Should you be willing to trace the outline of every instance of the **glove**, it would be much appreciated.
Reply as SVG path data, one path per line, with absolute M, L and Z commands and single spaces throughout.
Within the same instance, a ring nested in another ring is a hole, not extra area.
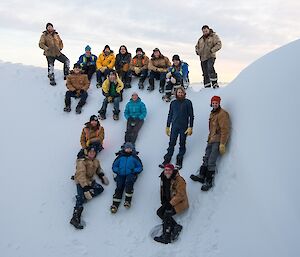
M 220 144 L 219 147 L 219 151 L 222 156 L 225 152 L 226 151 L 225 144 Z
M 170 79 L 172 75 L 171 72 L 169 72 L 166 74 L 166 78 L 169 79 Z
M 112 103 L 113 101 L 113 97 L 109 96 L 108 95 L 107 99 L 109 103 Z
M 173 76 L 171 79 L 172 84 L 176 84 L 176 80 Z
M 104 67 L 100 68 L 100 70 L 102 73 L 105 72 L 106 68 L 107 70 L 107 67 Z
M 170 136 L 171 131 L 170 128 L 171 127 L 166 127 L 166 135 L 169 136 Z
M 135 74 L 137 74 L 137 75 L 141 72 L 140 69 L 141 68 L 135 67 L 134 70 Z
M 91 195 L 90 191 L 86 191 L 85 193 L 84 191 L 84 195 L 87 200 L 91 200 L 92 199 L 92 195 Z
M 185 131 L 185 134 L 187 134 L 187 136 L 191 136 L 193 132 L 193 129 L 191 127 L 187 127 L 189 128 Z

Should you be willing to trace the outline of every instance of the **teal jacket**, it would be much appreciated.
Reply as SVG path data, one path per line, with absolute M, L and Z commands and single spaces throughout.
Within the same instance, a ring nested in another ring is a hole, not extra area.
M 124 113 L 124 115 L 126 119 L 131 118 L 143 120 L 145 119 L 147 112 L 146 106 L 145 105 L 141 100 L 139 97 L 136 101 L 133 101 L 131 98 L 130 100 L 127 104 Z

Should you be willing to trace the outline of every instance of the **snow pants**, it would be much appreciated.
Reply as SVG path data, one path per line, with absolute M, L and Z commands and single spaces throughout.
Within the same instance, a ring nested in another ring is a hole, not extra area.
M 131 202 L 133 194 L 134 188 L 134 183 L 136 182 L 137 178 L 138 175 L 136 174 L 130 173 L 132 174 L 124 175 L 117 175 L 115 179 L 116 183 L 116 187 L 114 196 L 113 197 L 113 204 L 117 206 L 118 207 L 121 201 L 123 194 L 125 188 L 125 201 Z
M 86 75 L 87 73 L 88 79 L 90 81 L 93 75 L 96 71 L 96 66 L 94 65 L 90 65 L 88 66 L 83 66 L 82 69 L 83 70 Z
M 82 107 L 86 102 L 87 96 L 88 98 L 88 93 L 86 91 L 82 90 L 81 89 L 80 94 L 76 94 L 78 93 L 75 91 L 67 91 L 65 95 L 65 106 L 71 106 L 71 97 L 78 98 L 80 98 L 80 101 L 79 101 L 77 106 L 80 107 Z
M 170 137 L 169 146 L 167 150 L 167 154 L 164 157 L 164 158 L 168 163 L 171 160 L 174 152 L 174 149 L 176 145 L 178 136 L 179 136 L 180 140 L 179 141 L 179 152 L 177 156 L 177 159 L 183 159 L 183 157 L 186 151 L 186 140 L 187 134 L 186 136 L 185 132 L 187 128 L 183 128 L 175 127 L 172 126 L 171 128 L 171 132 Z
M 121 99 L 121 97 L 114 97 L 113 100 L 114 109 L 113 112 L 115 114 L 119 114 L 120 110 L 119 111 L 119 106 Z M 106 98 L 108 97 L 104 98 L 102 106 L 100 110 L 101 115 L 102 114 L 106 114 L 107 107 L 109 102 L 108 103 L 108 98 Z
M 87 188 L 82 188 L 79 183 L 76 185 L 77 187 L 76 203 L 75 207 L 78 208 L 82 207 L 84 202 L 87 200 L 84 195 L 85 190 L 89 190 L 93 198 L 97 196 L 103 192 L 104 190 L 102 186 L 95 181 L 93 181 L 91 185 Z
M 141 128 L 144 122 L 144 120 L 129 118 L 127 121 L 127 128 L 125 134 L 125 142 L 130 142 L 134 144 L 135 144 L 139 131 Z
M 204 61 L 201 62 L 201 66 L 203 74 L 204 80 L 204 87 L 210 87 L 216 83 L 217 83 L 217 74 L 215 71 L 214 67 L 215 59 L 217 58 L 209 58 L 208 60 Z
M 64 72 L 64 76 L 67 76 L 69 73 L 70 66 L 70 62 L 68 58 L 63 54 L 60 54 L 62 55 L 51 57 L 53 56 L 46 56 L 48 65 L 48 77 L 53 77 L 54 75 L 54 64 L 55 60 L 57 60 L 62 63 L 64 64 L 63 70 Z
M 207 167 L 208 171 L 215 171 L 216 169 L 216 162 L 220 154 L 219 151 L 219 147 L 220 143 L 218 142 L 214 142 L 216 143 L 208 143 L 206 148 L 204 157 L 203 158 L 203 166 Z

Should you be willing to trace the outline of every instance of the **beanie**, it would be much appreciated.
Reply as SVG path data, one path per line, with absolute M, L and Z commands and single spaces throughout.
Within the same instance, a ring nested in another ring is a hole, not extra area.
M 90 122 L 94 120 L 94 121 L 98 121 L 98 117 L 96 115 L 92 115 L 90 118 Z
M 213 96 L 211 99 L 211 105 L 213 101 L 215 101 L 219 103 L 220 105 L 221 99 L 219 96 Z
M 141 47 L 139 47 L 136 49 L 136 54 L 139 50 L 140 51 L 143 53 L 143 51 Z
M 79 63 L 76 63 L 73 65 L 73 69 L 77 68 L 81 69 L 81 67 Z
M 85 51 L 91 51 L 91 48 L 88 44 L 85 48 Z
M 172 61 L 176 60 L 180 61 L 180 59 L 179 55 L 175 54 L 177 55 L 175 55 L 172 57 Z
M 125 146 L 122 148 L 127 149 L 128 149 L 128 148 L 132 150 L 134 150 L 134 146 L 131 142 L 127 142 L 123 145 Z
M 105 45 L 104 50 L 104 52 L 106 48 L 107 50 L 107 47 L 110 51 L 111 50 L 109 45 Z
M 46 31 L 48 26 L 52 26 L 53 28 L 53 24 L 51 23 L 47 23 L 46 26 Z
M 167 168 L 173 170 L 174 170 L 174 165 L 172 164 L 167 164 L 163 167 L 166 169 Z

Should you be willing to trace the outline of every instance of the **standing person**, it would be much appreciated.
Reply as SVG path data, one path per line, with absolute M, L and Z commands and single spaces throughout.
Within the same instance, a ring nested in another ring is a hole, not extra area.
M 82 149 L 80 151 L 76 157 L 80 158 L 85 155 L 84 154 L 84 150 L 91 146 L 92 146 L 96 149 L 96 153 L 100 152 L 103 148 L 103 143 L 105 135 L 104 128 L 101 126 L 97 116 L 93 114 L 90 118 L 89 122 L 86 122 L 81 134 L 80 141 Z
M 91 48 L 88 44 L 85 48 L 85 54 L 81 55 L 77 63 L 79 64 L 84 72 L 84 73 L 88 75 L 88 80 L 90 81 L 92 77 L 96 70 L 96 66 L 97 56 L 92 54 L 91 52 Z
M 162 219 L 163 223 L 163 234 L 158 237 L 154 237 L 155 241 L 166 244 L 170 243 L 177 238 L 179 234 L 182 229 L 181 225 L 176 223 L 176 222 L 172 216 L 181 213 L 186 210 L 189 206 L 187 194 L 186 189 L 186 183 L 183 177 L 181 177 L 179 173 L 172 164 L 166 164 L 164 170 L 160 176 L 161 181 L 160 185 L 161 207 L 157 211 L 157 215 Z
M 221 108 L 220 103 L 222 99 L 218 96 L 213 96 L 211 99 L 211 105 L 212 109 L 209 120 L 209 130 L 208 141 L 204 157 L 203 158 L 203 163 L 199 169 L 197 175 L 191 175 L 190 178 L 195 181 L 205 184 L 201 188 L 202 191 L 208 191 L 213 185 L 216 168 L 216 162 L 220 154 L 223 155 L 225 152 L 230 133 L 230 118 L 228 112 Z
M 63 43 L 60 37 L 54 28 L 52 23 L 47 23 L 46 25 L 46 29 L 42 34 L 40 38 L 39 45 L 40 48 L 44 50 L 44 54 L 46 57 L 48 65 L 48 77 L 50 80 L 50 85 L 54 86 L 55 84 L 56 86 L 54 71 L 54 63 L 56 59 L 64 64 L 64 79 L 66 79 L 66 77 L 69 73 L 69 69 L 70 63 L 69 59 L 63 54 L 62 55 L 61 51 L 63 48 Z
M 169 146 L 167 150 L 167 154 L 164 157 L 164 162 L 158 166 L 162 168 L 167 164 L 170 163 L 174 152 L 174 148 L 176 144 L 178 136 L 180 137 L 179 146 L 179 152 L 176 159 L 176 169 L 182 169 L 183 158 L 186 151 L 186 137 L 192 135 L 194 118 L 193 107 L 192 102 L 186 98 L 186 93 L 183 87 L 179 87 L 175 92 L 176 100 L 173 100 L 170 105 L 168 117 L 167 121 L 166 134 L 170 137 Z
M 108 103 L 112 103 L 114 104 L 113 117 L 114 121 L 119 119 L 119 112 L 120 112 L 119 108 L 119 104 L 121 100 L 121 97 L 122 91 L 124 87 L 123 83 L 119 78 L 116 72 L 117 71 L 111 70 L 107 79 L 103 82 L 102 90 L 104 97 L 105 95 L 101 109 L 98 111 L 100 119 L 102 120 L 106 119 L 106 112 Z
M 116 186 L 115 193 L 113 197 L 113 203 L 111 207 L 111 212 L 116 213 L 121 202 L 124 189 L 125 189 L 125 198 L 124 207 L 129 208 L 131 207 L 131 203 L 134 190 L 134 183 L 136 182 L 138 175 L 142 172 L 143 168 L 142 162 L 138 156 L 132 143 L 127 142 L 121 151 L 117 153 L 117 157 L 114 161 L 112 167 L 113 172 L 116 174 L 115 180 L 116 182 Z
M 130 70 L 129 69 L 130 64 L 131 60 L 131 53 L 129 53 L 126 46 L 125 45 L 121 45 L 119 49 L 119 53 L 117 54 L 116 59 L 115 67 L 117 72 L 119 76 L 123 82 L 124 86 L 124 88 L 131 88 L 131 83 L 132 75 Z
M 136 92 L 134 92 L 131 98 L 127 104 L 124 113 L 124 115 L 127 120 L 127 128 L 125 134 L 125 142 L 130 142 L 134 144 L 135 144 L 139 131 L 141 128 L 144 122 L 145 116 L 146 118 L 147 110 L 145 104 L 143 103 Z
M 67 76 L 67 79 L 66 86 L 68 90 L 66 93 L 65 98 L 65 106 L 64 111 L 66 112 L 70 112 L 71 110 L 71 97 L 77 98 L 81 98 L 77 105 L 76 109 L 76 113 L 80 115 L 83 106 L 85 105 L 88 95 L 87 91 L 90 85 L 90 83 L 86 74 L 82 74 L 80 65 L 78 63 L 74 63 L 73 71 L 71 71 L 70 75 Z
M 112 70 L 114 68 L 115 64 L 115 57 L 114 52 L 110 49 L 109 45 L 106 45 L 104 48 L 103 52 L 100 54 L 96 62 L 96 66 L 97 70 L 96 74 L 97 76 L 97 82 L 96 87 L 99 88 L 101 87 L 103 82 L 102 77 L 104 77 L 104 81 L 106 79 L 111 69 Z
M 140 78 L 139 81 L 138 85 L 139 89 L 143 89 L 144 87 L 144 83 L 148 75 L 148 71 L 149 59 L 145 54 L 145 53 L 142 48 L 138 47 L 136 50 L 136 54 L 132 59 L 130 65 L 130 69 L 132 73 L 132 75 L 136 76 Z
M 196 54 L 200 56 L 201 66 L 202 70 L 204 79 L 204 86 L 205 88 L 213 86 L 213 88 L 215 88 L 219 87 L 217 80 L 217 73 L 215 72 L 214 65 L 216 58 L 216 52 L 221 49 L 222 45 L 221 41 L 217 34 L 211 29 L 207 25 L 203 25 L 202 30 L 203 34 L 198 41 L 195 47 Z
M 165 92 L 165 96 L 163 96 L 163 100 L 169 102 L 171 101 L 171 97 L 174 87 L 176 91 L 176 89 L 181 86 L 183 86 L 183 82 L 184 80 L 188 80 L 188 68 L 187 64 L 182 62 L 180 59 L 179 55 L 175 55 L 172 57 L 173 65 L 168 69 L 168 73 L 166 74 L 167 82 Z
M 155 87 L 154 82 L 155 84 L 154 79 L 159 80 L 160 80 L 160 84 L 159 91 L 161 93 L 163 93 L 165 85 L 166 80 L 166 76 L 168 69 L 171 65 L 170 61 L 167 57 L 163 56 L 158 48 L 153 49 L 153 53 L 149 62 L 148 68 L 150 72 L 149 82 L 149 86 L 146 90 L 153 91 Z
M 77 191 L 76 200 L 76 204 L 74 208 L 73 216 L 69 222 L 77 229 L 83 229 L 84 226 L 81 223 L 81 216 L 83 209 L 83 205 L 85 201 L 88 201 L 102 193 L 104 190 L 102 186 L 95 181 L 94 176 L 97 174 L 101 181 L 104 185 L 108 185 L 109 182 L 104 173 L 100 165 L 100 163 L 96 158 L 95 160 L 96 155 L 96 151 L 94 147 L 89 147 L 87 152 L 87 156 L 83 158 L 76 161 L 76 172 L 74 178 L 76 185 Z

